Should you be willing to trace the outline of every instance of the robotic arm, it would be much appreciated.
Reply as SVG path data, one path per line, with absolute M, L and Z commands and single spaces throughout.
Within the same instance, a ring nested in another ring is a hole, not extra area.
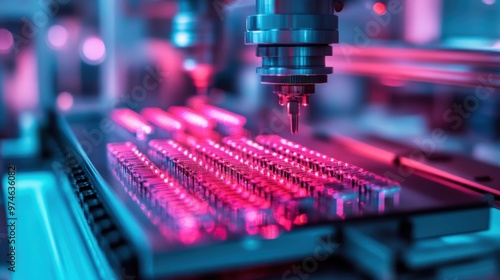
M 343 2 L 334 0 L 256 0 L 257 14 L 247 18 L 246 44 L 257 45 L 257 56 L 262 57 L 262 66 L 256 70 L 261 76 L 262 83 L 275 85 L 273 92 L 279 96 L 280 105 L 286 106 L 290 119 L 291 134 L 298 133 L 300 106 L 307 106 L 309 96 L 315 92 L 315 84 L 327 83 L 327 75 L 332 74 L 334 68 L 325 66 L 325 56 L 332 56 L 332 48 L 329 44 L 338 43 L 338 17 L 333 13 L 342 11 Z

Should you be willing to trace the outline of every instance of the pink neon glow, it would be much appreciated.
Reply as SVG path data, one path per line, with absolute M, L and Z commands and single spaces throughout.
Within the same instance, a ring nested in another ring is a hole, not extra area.
M 190 229 L 188 230 L 179 232 L 179 239 L 182 243 L 187 244 L 192 244 L 198 241 L 201 237 L 201 233 L 199 230 L 195 229 Z
M 198 227 L 198 225 L 196 220 L 194 217 L 187 215 L 186 217 L 182 218 L 181 217 L 180 226 L 184 229 L 194 229 Z
M 484 4 L 485 3 L 487 5 L 491 5 L 495 4 L 496 0 L 482 0 Z
M 406 84 L 404 81 L 396 79 L 392 79 L 387 77 L 384 77 L 380 79 L 380 83 L 387 86 L 392 87 L 400 87 L 405 85 Z
M 217 239 L 224 240 L 227 238 L 227 232 L 225 228 L 223 227 L 218 227 L 214 230 L 213 234 Z
M 5 53 L 10 52 L 14 44 L 14 40 L 13 36 L 11 32 L 5 29 L 0 29 L 0 52 Z
M 306 214 L 301 214 L 296 217 L 295 218 L 293 223 L 297 225 L 302 225 L 307 223 L 308 219 Z
M 194 66 L 194 67 L 190 72 L 193 79 L 194 83 L 197 88 L 206 88 L 209 84 L 210 79 L 213 74 L 214 71 L 213 66 L 205 64 L 199 64 Z
M 339 217 L 344 218 L 344 213 L 345 215 L 344 208 L 344 203 L 343 199 L 339 198 L 338 200 L 337 198 L 336 205 L 336 212 Z
M 199 104 L 195 109 L 205 116 L 217 122 L 225 125 L 234 126 L 243 126 L 246 122 L 246 118 L 242 116 L 220 108 L 213 106 L 205 104 Z
M 66 92 L 61 92 L 58 96 L 56 101 L 57 105 L 60 110 L 65 111 L 69 110 L 73 105 L 73 97 L 70 93 Z
M 123 127 L 130 132 L 135 134 L 141 132 L 147 134 L 153 133 L 153 128 L 142 116 L 135 112 L 129 109 L 115 109 L 111 114 L 111 118 L 117 123 Z
M 278 237 L 279 235 L 279 227 L 276 225 L 266 225 L 268 226 L 263 226 L 261 229 L 262 236 L 266 239 L 274 239 Z
M 169 108 L 168 112 L 169 112 L 179 117 L 185 122 L 190 125 L 201 128 L 206 129 L 210 129 L 214 127 L 215 125 L 212 121 L 188 108 L 184 107 L 174 106 Z
M 26 48 L 20 48 L 16 58 L 16 66 L 10 78 L 4 80 L 5 100 L 6 104 L 11 108 L 19 111 L 24 110 L 29 110 L 37 108 L 40 96 L 39 92 L 38 81 L 37 58 L 34 52 Z
M 383 15 L 385 14 L 387 10 L 385 5 L 383 3 L 379 2 L 378 2 L 373 5 L 373 11 L 378 15 Z
M 145 119 L 150 122 L 162 129 L 169 131 L 179 131 L 184 129 L 184 125 L 174 116 L 164 111 L 159 108 L 144 108 L 141 112 Z
M 90 63 L 98 64 L 102 62 L 104 59 L 106 54 L 106 50 L 105 46 L 103 42 L 100 38 L 96 37 L 89 37 L 84 43 L 82 49 L 83 55 L 86 60 Z
M 64 48 L 67 43 L 68 39 L 68 32 L 66 28 L 60 25 L 54 25 L 49 29 L 48 34 L 48 42 L 50 46 L 54 49 L 58 50 Z
M 420 0 L 416 1 L 406 1 L 404 12 L 405 13 L 404 20 L 405 31 L 404 34 L 405 40 L 410 43 L 423 44 L 432 42 L 438 39 L 441 34 L 441 24 L 442 20 L 441 7 L 441 1 L 429 0 Z

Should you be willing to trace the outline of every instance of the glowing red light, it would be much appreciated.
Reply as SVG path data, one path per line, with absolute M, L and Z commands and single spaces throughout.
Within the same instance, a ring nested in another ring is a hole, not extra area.
M 381 3 L 382 2 L 378 2 L 373 5 L 373 11 L 378 15 L 383 15 L 385 14 L 387 10 L 385 4 Z
M 305 214 L 301 214 L 296 217 L 295 217 L 294 222 L 295 223 L 293 224 L 300 225 L 306 224 L 308 219 L 307 220 L 307 215 Z
M 146 108 L 141 111 L 142 115 L 149 121 L 160 128 L 169 131 L 179 131 L 184 129 L 184 125 L 174 116 L 164 111 L 159 108 Z

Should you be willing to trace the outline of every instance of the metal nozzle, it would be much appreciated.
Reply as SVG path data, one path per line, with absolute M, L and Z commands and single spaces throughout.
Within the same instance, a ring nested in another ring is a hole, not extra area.
M 300 106 L 309 106 L 309 95 L 314 93 L 315 89 L 315 85 L 275 85 L 274 89 L 274 93 L 278 95 L 279 99 L 279 104 L 282 106 L 287 106 L 287 111 L 290 118 L 290 123 L 291 133 L 294 134 L 298 133 L 300 110 Z
M 287 103 L 287 109 L 290 120 L 290 129 L 292 134 L 297 134 L 298 132 L 299 124 L 300 106 L 298 102 L 296 101 L 291 101 Z

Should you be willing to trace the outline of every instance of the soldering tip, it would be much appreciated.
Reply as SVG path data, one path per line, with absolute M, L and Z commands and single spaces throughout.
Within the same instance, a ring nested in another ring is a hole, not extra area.
M 298 114 L 291 114 L 290 117 L 290 124 L 291 132 L 292 134 L 296 134 L 298 133 L 299 125 L 299 118 Z
M 288 102 L 287 106 L 289 118 L 290 118 L 290 125 L 291 133 L 294 134 L 298 134 L 299 124 L 300 106 L 298 102 L 292 101 L 293 102 Z

